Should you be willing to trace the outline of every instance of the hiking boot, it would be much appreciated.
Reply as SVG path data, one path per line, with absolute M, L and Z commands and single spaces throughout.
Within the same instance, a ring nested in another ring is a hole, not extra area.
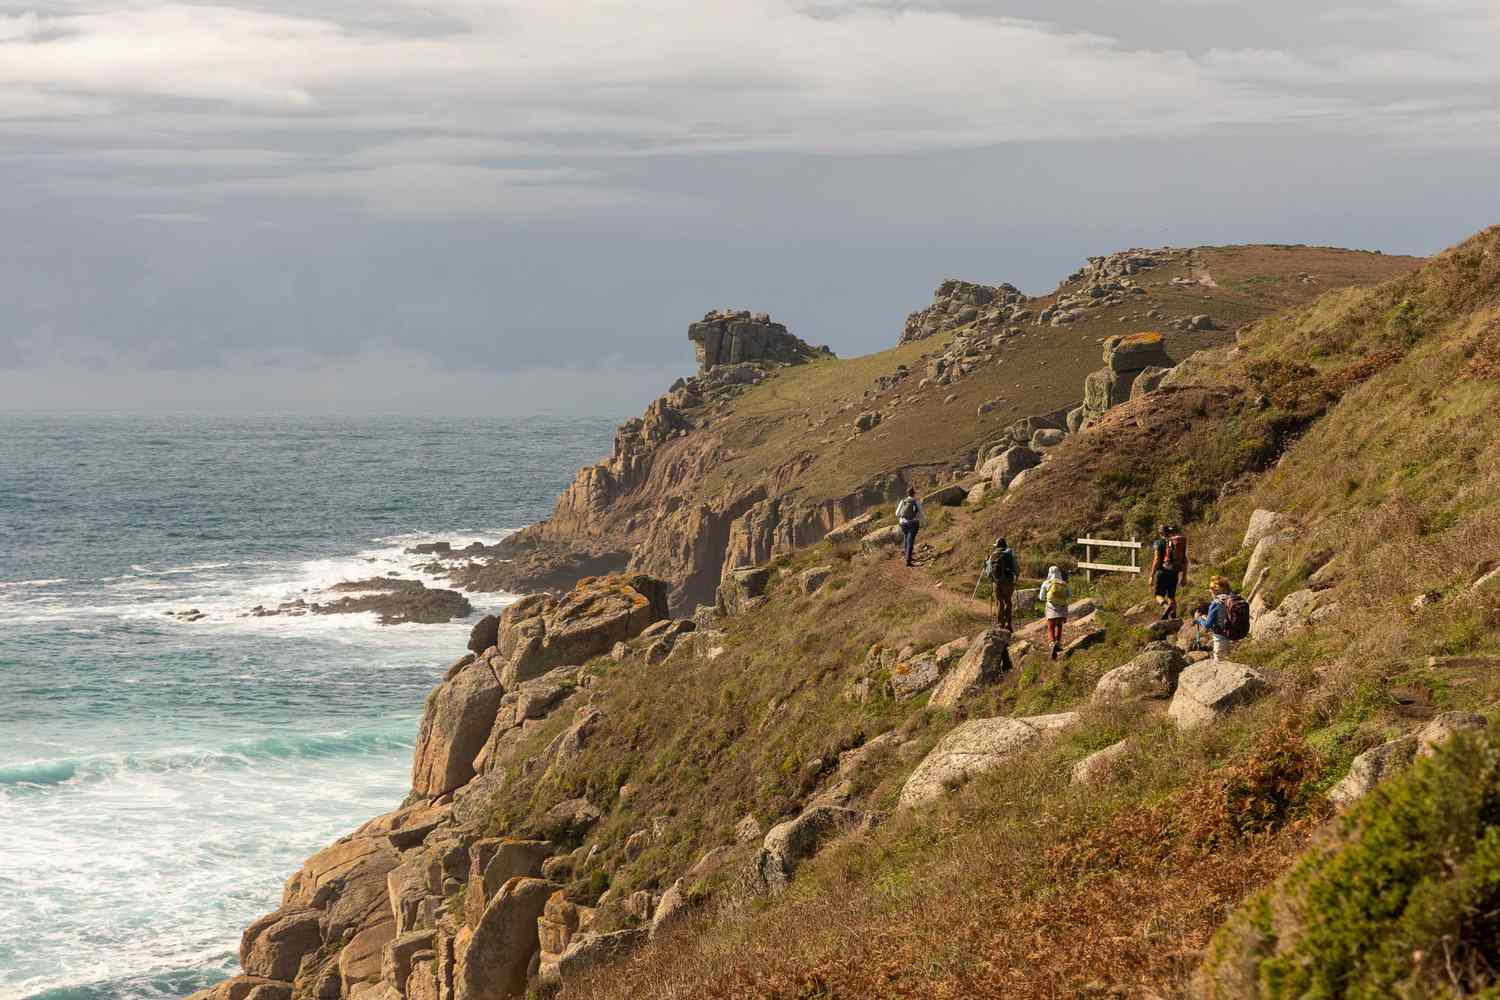
M 1060 644 L 1055 643 L 1052 648 L 1050 656 L 1051 660 L 1056 660 L 1060 652 L 1061 648 Z

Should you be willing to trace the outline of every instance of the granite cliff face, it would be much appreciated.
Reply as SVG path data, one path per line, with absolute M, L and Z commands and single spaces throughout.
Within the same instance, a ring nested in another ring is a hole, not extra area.
M 785 495 L 804 459 L 795 455 L 754 483 L 705 496 L 700 486 L 735 455 L 720 432 L 731 402 L 747 389 L 773 378 L 786 367 L 834 357 L 826 347 L 812 348 L 763 313 L 720 311 L 689 325 L 689 335 L 701 367 L 699 374 L 676 381 L 668 393 L 652 402 L 641 417 L 628 420 L 617 429 L 610 457 L 578 471 L 549 518 L 492 547 L 436 554 L 439 565 L 462 587 L 527 592 L 564 589 L 585 575 L 622 571 L 646 573 L 670 582 L 672 609 L 685 613 L 712 600 L 722 576 L 734 568 L 757 564 L 775 553 L 818 541 L 826 533 L 872 505 L 894 497 L 905 485 L 900 476 L 886 476 L 843 496 L 811 502 Z

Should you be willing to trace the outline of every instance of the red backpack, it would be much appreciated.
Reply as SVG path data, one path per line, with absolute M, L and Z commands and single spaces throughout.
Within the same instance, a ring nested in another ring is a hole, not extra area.
M 1186 554 L 1187 544 L 1183 535 L 1177 534 L 1172 536 L 1167 540 L 1166 547 L 1164 568 L 1180 571 L 1186 567 Z

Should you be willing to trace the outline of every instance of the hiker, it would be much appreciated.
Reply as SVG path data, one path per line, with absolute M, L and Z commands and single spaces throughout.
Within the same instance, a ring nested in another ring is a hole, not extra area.
M 1047 576 L 1038 593 L 1038 599 L 1045 603 L 1045 615 L 1048 637 L 1052 644 L 1051 659 L 1056 660 L 1061 650 L 1063 631 L 1068 615 L 1069 589 L 1061 569 L 1056 565 L 1049 567 Z
M 1013 596 L 1020 569 L 1016 554 L 1008 547 L 1005 537 L 996 539 L 985 564 L 985 573 L 993 583 L 996 605 L 996 623 L 1003 626 L 1007 631 L 1013 631 Z
M 1187 549 L 1185 537 L 1171 525 L 1163 524 L 1159 530 L 1159 536 L 1153 543 L 1153 554 L 1150 575 L 1153 585 L 1155 599 L 1162 610 L 1161 621 L 1178 617 L 1177 596 L 1179 586 L 1185 580 L 1187 565 Z
M 903 536 L 903 548 L 906 566 L 914 566 L 913 555 L 917 534 L 925 519 L 921 502 L 917 498 L 915 488 L 910 488 L 906 496 L 898 503 L 896 514 Z
M 1220 576 L 1214 576 L 1210 582 L 1211 601 L 1205 614 L 1194 619 L 1201 633 L 1206 631 L 1211 639 L 1213 658 L 1217 661 L 1228 657 L 1233 642 L 1246 638 L 1249 632 L 1249 606 L 1243 597 L 1233 591 L 1228 581 Z

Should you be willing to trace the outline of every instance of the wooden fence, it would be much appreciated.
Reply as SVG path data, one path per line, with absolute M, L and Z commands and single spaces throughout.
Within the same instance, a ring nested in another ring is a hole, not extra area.
M 1077 544 L 1085 547 L 1085 559 L 1077 565 L 1086 571 L 1086 579 L 1092 583 L 1095 572 L 1125 572 L 1138 574 L 1142 571 L 1139 561 L 1142 544 L 1136 540 L 1124 541 L 1083 537 L 1077 539 Z M 1096 548 L 1127 550 L 1130 562 L 1126 564 L 1117 563 L 1095 562 Z

